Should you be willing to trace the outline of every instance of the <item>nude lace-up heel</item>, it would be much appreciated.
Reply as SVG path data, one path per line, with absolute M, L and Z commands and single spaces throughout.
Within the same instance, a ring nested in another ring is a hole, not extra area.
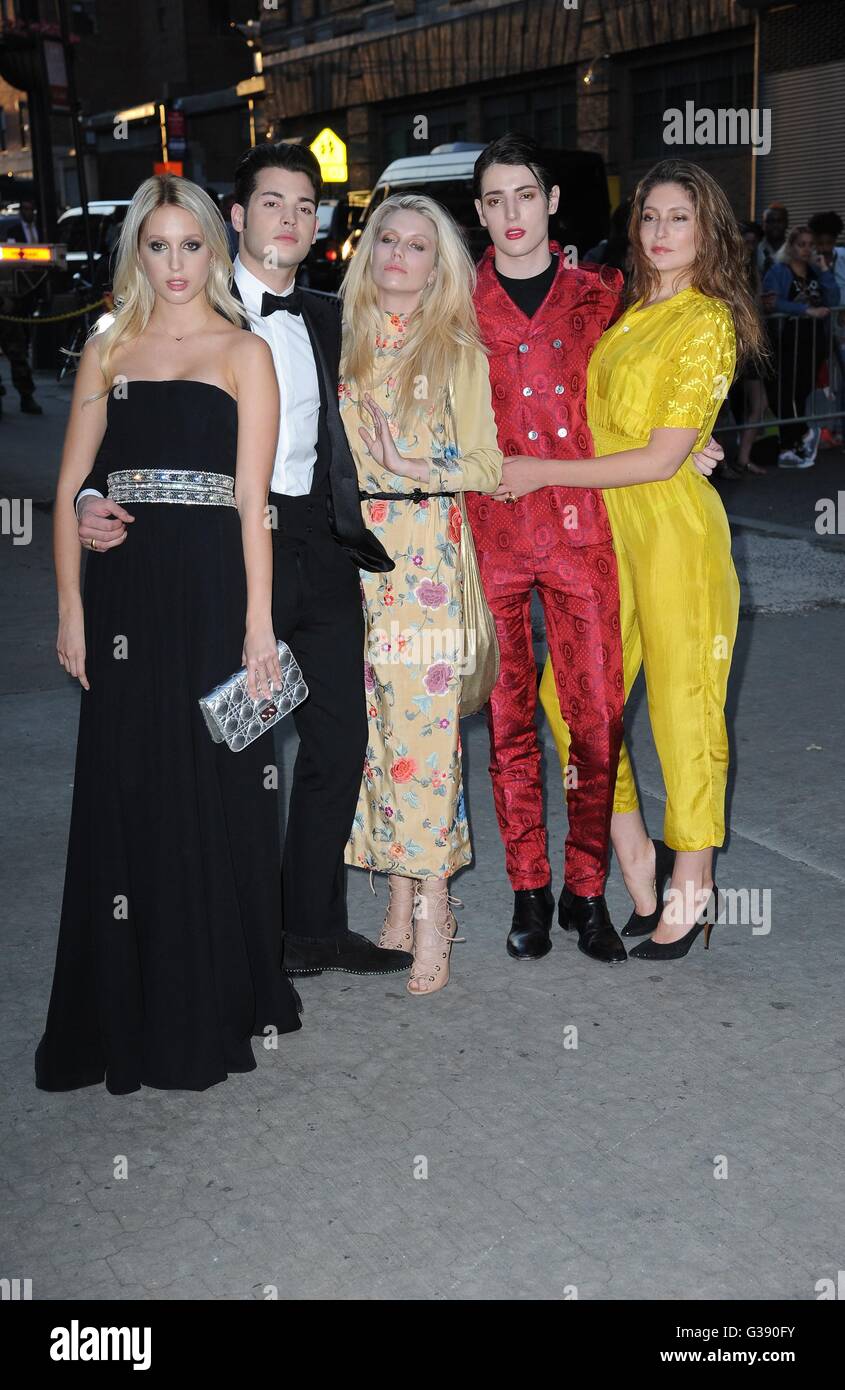
M 453 940 L 462 941 L 466 939 L 456 937 L 457 923 L 452 910 L 453 906 L 462 906 L 460 900 L 449 895 L 447 879 L 425 879 L 418 882 L 415 911 L 414 938 L 414 966 L 407 984 L 408 991 L 414 995 L 431 994 L 444 988 L 449 979 L 449 961 Z
M 417 880 L 403 875 L 389 874 L 388 879 L 389 896 L 387 909 L 377 944 L 379 948 L 413 952 L 414 932 L 414 916 Z

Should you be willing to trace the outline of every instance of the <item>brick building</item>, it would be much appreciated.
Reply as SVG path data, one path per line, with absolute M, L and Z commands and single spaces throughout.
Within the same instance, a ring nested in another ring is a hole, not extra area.
M 272 0 L 261 23 L 267 114 L 275 137 L 311 140 L 328 125 L 348 143 L 350 189 L 370 187 L 389 161 L 450 141 L 485 141 L 509 128 L 525 129 L 549 144 L 599 151 L 607 166 L 612 202 L 658 159 L 674 152 L 703 163 L 725 187 L 740 217 L 774 197 L 789 198 L 803 216 L 820 202 L 845 209 L 845 101 L 845 0 L 480 0 Z M 690 103 L 698 110 L 772 109 L 772 151 L 755 156 L 749 144 L 666 146 L 663 112 Z M 418 138 L 421 114 L 428 121 L 427 140 Z
M 772 111 L 771 153 L 756 159 L 756 198 L 758 214 L 771 201 L 785 201 L 793 226 L 806 220 L 813 212 L 834 209 L 845 219 L 845 0 L 811 0 L 787 5 L 770 0 L 742 0 L 748 9 L 759 15 L 759 105 Z
M 629 189 L 654 161 L 670 152 L 663 141 L 663 111 L 691 99 L 700 107 L 750 107 L 754 88 L 755 16 L 734 0 L 534 0 L 528 4 L 503 0 L 391 0 L 367 4 L 356 0 L 278 0 L 261 21 L 267 116 L 276 137 L 310 140 L 327 124 L 348 142 L 350 188 L 371 186 L 389 160 L 455 140 L 485 141 L 510 128 L 524 129 L 551 145 L 599 151 L 606 161 L 612 196 Z M 750 200 L 751 158 L 748 148 L 696 146 L 692 152 L 724 183 L 738 211 L 746 212 Z M 415 116 L 427 117 L 428 141 L 416 138 Z
M 224 191 L 239 151 L 267 135 L 310 142 L 329 125 L 348 145 L 349 179 L 344 191 L 369 189 L 390 160 L 452 141 L 485 141 L 509 128 L 528 130 L 547 144 L 599 151 L 605 160 L 613 202 L 658 158 L 676 152 L 701 161 L 724 184 L 740 216 L 779 197 L 801 218 L 822 204 L 845 210 L 845 0 L 368 0 L 68 0 L 77 42 L 75 52 L 91 196 L 127 197 L 162 155 L 162 110 L 172 113 L 168 156 L 182 160 L 185 174 Z M 770 109 L 772 151 L 755 156 L 747 144 L 671 146 L 664 143 L 664 112 L 691 103 L 695 109 Z M 0 80 L 0 191 L 32 173 L 27 93 Z M 68 117 L 53 116 L 51 124 L 59 203 L 77 200 Z M 26 11 L 49 23 L 56 18 L 56 0 L 0 0 L 0 22 Z M 124 140 L 115 139 L 115 115 L 133 110 Z
M 203 184 L 228 188 L 236 156 L 265 133 L 260 112 L 263 81 L 255 70 L 261 66 L 247 42 L 258 4 L 251 0 L 68 0 L 89 193 L 92 198 L 127 198 L 148 174 L 166 146 L 169 159 L 182 161 L 183 172 Z M 29 94 L 24 85 L 14 86 L 0 77 L 0 200 L 15 178 L 32 179 L 33 159 L 28 120 Z M 21 26 L 29 23 L 37 34 L 43 25 L 58 30 L 57 0 L 0 0 L 0 67 L 15 43 L 21 43 Z M 58 206 L 78 201 L 78 186 L 69 115 L 54 111 L 48 116 Z M 132 113 L 122 125 L 115 121 L 119 112 Z

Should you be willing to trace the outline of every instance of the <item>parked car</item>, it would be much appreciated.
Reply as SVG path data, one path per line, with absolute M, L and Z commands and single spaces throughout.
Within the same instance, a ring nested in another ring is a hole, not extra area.
M 131 200 L 99 200 L 88 202 L 88 209 L 95 262 L 103 253 L 110 255 L 115 245 L 120 228 Z M 57 239 L 67 245 L 67 264 L 71 273 L 83 267 L 87 258 L 84 223 L 81 206 L 68 208 L 59 218 L 57 228 Z
M 437 147 L 429 154 L 397 159 L 387 166 L 372 191 L 363 219 L 350 233 L 341 250 L 345 265 L 354 251 L 363 229 L 375 208 L 391 194 L 410 192 L 427 194 L 446 207 L 464 231 L 475 259 L 479 259 L 489 242 L 487 231 L 480 226 L 474 204 L 472 182 L 474 165 L 484 145 L 459 143 Z M 590 152 L 549 149 L 543 151 L 544 160 L 560 190 L 560 204 L 550 223 L 550 235 L 563 245 L 576 245 L 579 256 L 607 235 L 610 208 L 604 164 L 601 155 Z
M 17 213 L 8 212 L 4 212 L 0 214 L 0 244 L 3 244 L 10 240 L 16 239 L 20 224 L 20 219 Z
M 332 292 L 336 291 L 342 278 L 343 268 L 341 249 L 347 236 L 349 220 L 349 207 L 347 199 L 320 199 L 317 209 L 318 232 L 316 240 L 309 253 L 297 278 L 300 283 L 315 289 Z

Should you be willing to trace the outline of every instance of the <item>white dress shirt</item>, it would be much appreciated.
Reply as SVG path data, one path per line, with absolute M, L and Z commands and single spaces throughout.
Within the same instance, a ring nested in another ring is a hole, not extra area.
M 237 256 L 234 263 L 235 280 L 245 308 L 250 312 L 250 327 L 269 344 L 272 353 L 280 392 L 281 407 L 279 435 L 270 491 L 291 496 L 305 495 L 310 493 L 316 459 L 320 403 L 318 376 L 309 334 L 303 317 L 279 310 L 264 318 L 260 316 L 262 295 L 273 291 L 248 270 Z M 286 293 L 292 293 L 293 284 Z
M 320 401 L 317 369 L 307 328 L 301 316 L 278 310 L 262 319 L 260 312 L 263 292 L 273 292 L 247 269 L 236 256 L 234 263 L 235 280 L 245 308 L 249 311 L 251 328 L 269 344 L 272 353 L 280 392 L 280 428 L 270 488 L 272 492 L 293 496 L 307 495 L 311 488 L 317 453 Z M 86 495 L 103 496 L 96 488 L 86 488 L 77 497 L 77 508 Z

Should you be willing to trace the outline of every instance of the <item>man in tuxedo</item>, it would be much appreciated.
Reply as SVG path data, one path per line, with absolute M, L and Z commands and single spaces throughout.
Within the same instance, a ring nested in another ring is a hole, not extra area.
M 337 299 L 295 287 L 295 273 L 316 237 L 321 178 L 317 159 L 305 148 L 283 143 L 256 147 L 245 154 L 237 167 L 231 221 L 240 238 L 233 291 L 243 304 L 251 330 L 260 334 L 271 348 L 279 380 L 281 400 L 280 430 L 269 498 L 274 542 L 274 623 L 276 635 L 288 643 L 303 672 L 310 696 L 293 714 L 300 740 L 289 801 L 282 876 L 286 969 L 295 976 L 333 970 L 356 974 L 386 974 L 411 968 L 410 953 L 380 949 L 368 939 L 348 930 L 343 857 L 356 806 L 367 742 L 363 660 L 365 637 L 358 568 L 383 573 L 394 564 L 363 522 L 355 467 L 337 407 L 341 320 Z M 89 479 L 77 497 L 80 539 L 105 549 L 123 533 L 121 510 L 101 496 L 86 495 Z

